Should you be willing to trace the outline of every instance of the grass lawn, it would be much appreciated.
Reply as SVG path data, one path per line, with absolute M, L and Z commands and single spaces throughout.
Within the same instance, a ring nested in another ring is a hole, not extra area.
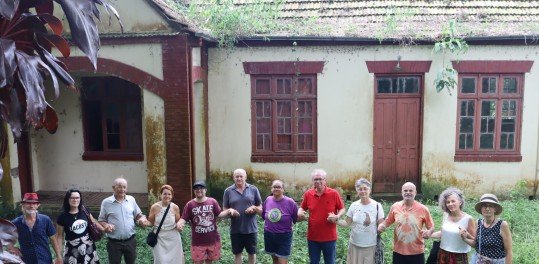
M 504 209 L 502 216 L 503 219 L 509 222 L 511 228 L 513 240 L 513 251 L 514 259 L 513 263 L 518 264 L 539 264 L 539 201 L 530 201 L 522 199 L 502 202 Z M 292 253 L 288 263 L 308 263 L 308 257 L 306 236 L 307 222 L 300 222 L 294 228 L 294 235 Z M 222 240 L 222 257 L 219 263 L 224 263 L 228 264 L 233 263 L 233 256 L 231 252 L 230 240 L 228 234 L 229 226 L 228 219 L 219 223 L 219 229 Z M 145 238 L 150 229 L 145 229 L 137 229 L 138 256 L 137 263 L 153 263 L 151 248 L 145 244 Z M 345 263 L 349 234 L 349 229 L 338 227 L 339 237 L 337 244 L 337 263 Z M 271 257 L 263 253 L 263 223 L 260 221 L 258 244 L 259 253 L 257 259 L 259 263 L 271 263 Z M 382 236 L 385 243 L 386 248 L 385 252 L 387 263 L 391 263 L 392 243 L 392 227 L 384 232 Z M 192 263 L 190 257 L 190 231 L 187 227 L 182 233 L 182 239 L 186 263 Z M 433 204 L 429 204 L 428 206 L 435 221 L 438 230 L 441 224 L 441 209 L 437 206 Z M 102 263 L 108 264 L 106 249 L 106 238 L 98 242 L 98 250 Z M 476 220 L 479 215 L 473 208 L 475 201 L 469 201 L 465 207 L 465 211 L 472 215 Z M 384 210 L 387 214 L 391 203 L 383 203 Z M 426 257 L 433 241 L 427 240 Z M 348 209 L 349 203 L 346 206 Z

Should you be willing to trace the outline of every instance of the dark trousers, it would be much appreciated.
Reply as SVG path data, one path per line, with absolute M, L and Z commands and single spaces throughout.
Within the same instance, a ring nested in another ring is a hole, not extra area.
M 135 264 L 136 258 L 136 240 L 134 236 L 124 241 L 120 241 L 109 239 L 107 245 L 108 258 L 110 264 L 121 264 L 122 256 L 123 256 L 126 264 Z
M 336 255 L 336 241 L 319 242 L 308 240 L 308 251 L 310 260 L 310 264 L 319 264 L 322 252 L 324 258 L 324 264 L 334 264 Z
M 402 255 L 398 253 L 394 252 L 393 253 L 393 264 L 424 264 L 425 262 L 425 258 L 424 253 L 415 255 Z

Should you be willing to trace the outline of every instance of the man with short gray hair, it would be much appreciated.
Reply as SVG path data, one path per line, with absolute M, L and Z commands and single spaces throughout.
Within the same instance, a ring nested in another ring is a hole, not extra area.
M 114 264 L 120 264 L 123 255 L 127 264 L 135 264 L 136 258 L 135 220 L 141 226 L 150 226 L 152 225 L 142 213 L 133 196 L 127 195 L 127 180 L 123 178 L 118 178 L 113 181 L 112 189 L 114 193 L 109 197 L 104 199 L 101 204 L 101 208 L 98 220 L 101 225 L 105 228 L 105 232 L 108 239 L 107 248 L 109 263 Z
M 345 213 L 344 205 L 339 193 L 326 185 L 327 173 L 321 169 L 315 169 L 311 175 L 313 187 L 305 192 L 301 206 L 298 211 L 298 220 L 307 220 L 306 211 L 309 211 L 307 236 L 310 264 L 319 264 L 322 251 L 324 257 L 324 264 L 335 264 L 337 232 L 336 223 L 341 216 Z
M 244 169 L 236 169 L 233 173 L 234 184 L 230 186 L 225 190 L 223 198 L 223 211 L 230 210 L 231 220 L 230 235 L 231 237 L 232 251 L 235 256 L 235 263 L 238 264 L 242 263 L 242 253 L 244 249 L 248 252 L 248 263 L 252 264 L 256 263 L 256 252 L 258 227 L 256 219 L 257 211 L 262 210 L 262 203 L 260 193 L 256 186 L 246 183 L 247 174 Z

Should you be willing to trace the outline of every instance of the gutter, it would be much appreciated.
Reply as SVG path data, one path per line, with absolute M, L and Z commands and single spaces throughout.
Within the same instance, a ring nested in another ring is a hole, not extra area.
M 316 46 L 320 45 L 324 46 L 331 45 L 358 45 L 362 46 L 371 45 L 400 45 L 406 43 L 416 45 L 433 45 L 436 41 L 432 39 L 420 39 L 409 42 L 400 38 L 385 39 L 381 41 L 375 38 L 355 37 L 338 37 L 316 36 L 253 36 L 249 37 L 240 37 L 236 46 L 240 47 L 263 46 L 287 46 L 295 42 L 297 46 Z M 539 35 L 512 36 L 473 37 L 468 37 L 463 39 L 470 45 L 539 45 Z M 201 33 L 194 33 L 198 36 L 205 36 L 208 41 L 215 41 L 215 38 Z

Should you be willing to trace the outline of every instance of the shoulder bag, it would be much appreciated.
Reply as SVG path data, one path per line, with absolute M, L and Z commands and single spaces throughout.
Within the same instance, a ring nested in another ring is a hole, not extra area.
M 384 243 L 381 237 L 381 234 L 377 232 L 377 239 L 375 253 L 375 264 L 384 264 Z M 375 219 L 376 227 L 378 224 L 378 209 L 379 203 L 377 203 L 376 208 L 376 221 Z
M 100 240 L 102 238 L 103 234 L 99 228 L 97 227 L 96 223 L 92 221 L 92 219 L 91 215 L 85 206 L 83 204 L 82 209 L 83 213 L 86 215 L 88 222 L 88 229 L 91 240 L 95 242 Z
M 170 208 L 171 202 L 167 207 L 165 211 L 158 227 L 155 233 L 153 231 L 153 227 L 152 229 L 148 234 L 146 240 L 146 242 L 149 246 L 154 247 L 157 243 L 158 239 L 158 235 L 159 233 L 163 223 Z

